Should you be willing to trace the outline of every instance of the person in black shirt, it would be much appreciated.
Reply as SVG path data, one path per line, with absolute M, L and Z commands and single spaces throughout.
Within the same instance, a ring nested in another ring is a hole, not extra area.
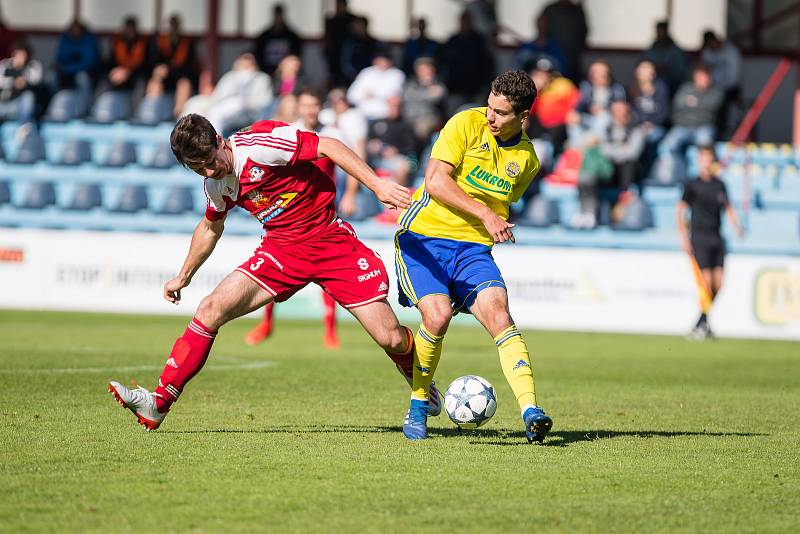
M 707 315 L 715 297 L 721 288 L 723 277 L 724 258 L 726 250 L 725 242 L 720 231 L 722 211 L 725 212 L 740 238 L 744 234 L 735 211 L 729 200 L 725 184 L 716 177 L 716 162 L 713 146 L 700 146 L 698 154 L 699 175 L 698 179 L 687 182 L 684 187 L 684 193 L 677 206 L 677 222 L 683 250 L 691 256 L 700 294 L 701 314 L 689 337 L 696 340 L 710 339 L 714 337 L 707 320 Z M 691 213 L 690 221 L 687 229 L 686 218 L 687 208 Z

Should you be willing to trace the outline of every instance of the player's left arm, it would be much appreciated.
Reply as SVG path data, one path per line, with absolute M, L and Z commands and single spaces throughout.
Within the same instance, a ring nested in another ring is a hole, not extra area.
M 342 142 L 332 137 L 319 136 L 318 151 L 318 157 L 328 157 L 346 173 L 354 178 L 374 192 L 380 201 L 393 208 L 407 208 L 411 202 L 411 197 L 409 189 L 389 180 L 380 179 L 364 161 Z

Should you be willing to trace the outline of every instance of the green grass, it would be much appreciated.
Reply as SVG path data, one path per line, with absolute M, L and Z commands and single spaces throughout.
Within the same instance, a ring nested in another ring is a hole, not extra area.
M 224 328 L 205 369 L 189 386 L 159 431 L 147 433 L 104 390 L 110 377 L 152 387 L 173 342 L 186 325 L 186 318 L 2 311 L 0 315 L 0 531 L 153 531 L 397 532 L 411 530 L 481 532 L 589 531 L 795 532 L 800 518 L 800 348 L 797 343 L 731 340 L 696 345 L 678 338 L 527 331 L 525 335 L 533 354 L 539 400 L 556 422 L 545 446 L 528 446 L 510 390 L 503 378 L 491 340 L 478 328 L 453 327 L 447 336 L 438 376 L 443 385 L 460 374 L 477 373 L 493 382 L 500 398 L 498 413 L 486 427 L 473 433 L 459 433 L 444 416 L 431 420 L 431 440 L 409 444 L 399 432 L 409 392 L 389 361 L 354 323 L 342 324 L 343 350 L 322 350 L 320 323 L 278 320 L 277 335 L 259 347 L 247 347 L 241 339 L 253 321 L 240 320 Z

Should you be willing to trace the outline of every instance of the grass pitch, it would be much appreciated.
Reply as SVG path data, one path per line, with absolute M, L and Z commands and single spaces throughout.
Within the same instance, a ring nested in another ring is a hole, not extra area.
M 412 530 L 479 532 L 591 531 L 602 532 L 795 532 L 800 518 L 800 347 L 797 343 L 729 340 L 699 345 L 671 337 L 524 332 L 533 354 L 539 400 L 556 423 L 545 446 L 528 446 L 511 392 L 504 379 L 490 338 L 479 328 L 453 327 L 446 339 L 438 379 L 443 386 L 460 374 L 477 373 L 494 383 L 499 399 L 498 413 L 486 427 L 472 433 L 459 433 L 444 415 L 430 420 L 431 440 L 409 444 L 399 431 L 409 395 L 404 381 L 356 324 L 341 325 L 342 350 L 323 350 L 319 323 L 278 320 L 276 335 L 260 347 L 248 347 L 241 340 L 253 321 L 241 320 L 223 328 L 208 362 L 158 431 L 148 433 L 105 392 L 108 378 L 153 386 L 172 344 L 188 323 L 185 318 L 1 311 L 0 316 L 0 531 L 149 531 L 398 532 Z

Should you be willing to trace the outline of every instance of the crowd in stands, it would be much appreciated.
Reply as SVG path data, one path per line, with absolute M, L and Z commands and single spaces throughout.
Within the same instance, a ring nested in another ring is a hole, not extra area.
M 303 40 L 286 20 L 284 5 L 275 5 L 270 25 L 235 59 L 231 68 L 215 81 L 197 56 L 195 40 L 183 32 L 179 15 L 172 15 L 163 29 L 150 36 L 139 32 L 136 17 L 127 17 L 113 37 L 107 58 L 101 55 L 97 37 L 77 19 L 61 34 L 52 66 L 32 56 L 22 37 L 0 26 L 0 121 L 36 124 L 41 120 L 63 121 L 75 117 L 107 123 L 121 117 L 148 125 L 171 120 L 188 113 L 203 113 L 223 135 L 259 119 L 272 118 L 341 138 L 384 176 L 411 186 L 418 185 L 430 145 L 446 118 L 464 107 L 484 105 L 489 83 L 496 74 L 497 22 L 491 0 L 472 0 L 460 17 L 458 31 L 442 43 L 428 37 L 424 18 L 414 19 L 408 40 L 394 49 L 370 35 L 368 18 L 351 13 L 346 0 L 337 0 L 335 12 L 325 20 L 322 47 L 329 75 L 322 87 L 312 87 L 303 70 Z M 608 62 L 593 61 L 585 72 L 580 68 L 589 28 L 580 2 L 557 0 L 547 5 L 535 19 L 536 37 L 519 45 L 513 56 L 515 67 L 528 71 L 539 91 L 526 128 L 542 161 L 542 175 L 566 176 L 565 170 L 574 170 L 581 208 L 571 224 L 577 228 L 595 228 L 603 201 L 614 205 L 636 193 L 644 181 L 669 184 L 686 178 L 684 155 L 687 144 L 709 144 L 726 132 L 731 109 L 740 101 L 740 57 L 737 48 L 709 30 L 698 54 L 688 54 L 671 39 L 666 21 L 657 23 L 653 44 L 642 53 L 628 88 L 617 81 Z M 381 207 L 360 194 L 357 183 L 341 175 L 340 209 L 344 215 L 360 218 L 377 214 Z

